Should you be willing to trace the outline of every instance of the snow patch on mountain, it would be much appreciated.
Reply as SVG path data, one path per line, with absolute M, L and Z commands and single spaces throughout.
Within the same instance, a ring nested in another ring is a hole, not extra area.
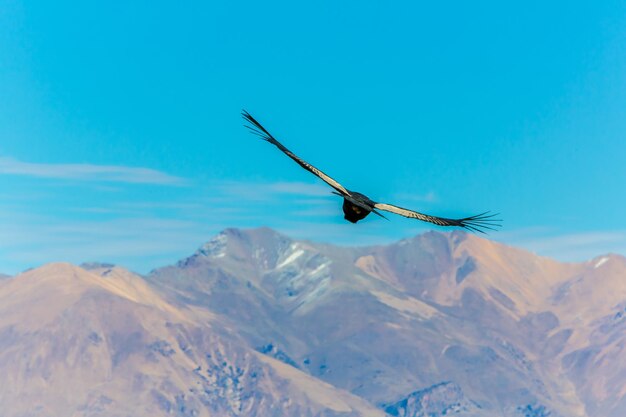
M 609 257 L 602 257 L 595 263 L 594 268 L 598 268 L 604 264 L 609 260 Z
M 330 262 L 328 261 L 323 263 L 318 266 L 312 271 L 310 273 L 312 276 L 317 274 L 328 268 L 328 267 L 330 264 Z
M 275 294 L 290 306 L 290 310 L 297 310 L 304 306 L 314 302 L 322 297 L 331 287 L 331 280 L 330 266 L 333 262 L 323 255 L 314 251 L 300 244 L 293 243 L 280 256 L 275 268 L 267 273 L 264 279 L 268 286 L 271 285 Z
M 288 251 L 289 255 L 275 266 L 277 269 L 281 268 L 293 262 L 300 257 L 305 254 L 304 250 L 300 249 L 297 244 L 293 243 L 295 244 L 291 244 Z

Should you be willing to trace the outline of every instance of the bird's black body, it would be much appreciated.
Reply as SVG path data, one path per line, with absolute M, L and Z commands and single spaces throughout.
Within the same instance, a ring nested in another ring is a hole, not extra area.
M 344 197 L 343 206 L 344 218 L 350 222 L 355 223 L 363 219 L 372 212 L 382 217 L 385 217 L 376 211 L 374 207 L 376 203 L 363 194 L 357 192 L 349 191 L 349 195 L 345 196 L 339 193 L 334 193 L 343 197 Z
M 386 218 L 377 209 L 428 222 L 441 226 L 458 226 L 473 231 L 484 233 L 484 229 L 496 230 L 493 228 L 500 226 L 498 219 L 494 219 L 495 214 L 484 213 L 459 219 L 452 219 L 428 215 L 389 204 L 376 202 L 361 193 L 351 191 L 347 189 L 334 179 L 297 156 L 278 141 L 256 120 L 249 113 L 242 111 L 243 118 L 252 125 L 245 125 L 256 135 L 274 145 L 303 168 L 320 178 L 334 189 L 333 193 L 343 197 L 343 206 L 344 218 L 352 223 L 356 223 L 366 217 L 372 212 L 381 217 Z

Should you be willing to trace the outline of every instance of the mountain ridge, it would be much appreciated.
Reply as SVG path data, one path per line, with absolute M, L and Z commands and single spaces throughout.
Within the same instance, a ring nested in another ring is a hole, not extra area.
M 109 415 L 113 414 L 163 416 L 172 414 L 184 416 L 235 415 L 313 415 L 336 416 L 343 415 L 384 416 L 382 412 L 361 399 L 341 390 L 333 389 L 297 370 L 285 372 L 282 366 L 246 347 L 239 337 L 204 311 L 191 311 L 169 304 L 149 287 L 144 279 L 118 267 L 87 270 L 67 263 L 53 263 L 22 273 L 0 290 L 0 362 L 4 383 L 0 392 L 0 406 L 3 416 L 31 416 L 64 415 L 71 411 L 72 415 Z M 33 302 L 42 301 L 42 294 L 47 294 L 44 312 L 38 312 Z
M 62 263 L 48 264 L 0 282 L 0 332 L 10 353 L 0 354 L 0 370 L 24 382 L 28 368 L 12 368 L 16 348 L 35 354 L 33 333 L 45 338 L 39 343 L 82 356 L 56 339 L 84 340 L 82 352 L 98 352 L 99 368 L 114 381 L 119 377 L 111 363 L 125 361 L 137 374 L 153 365 L 163 385 L 165 376 L 156 369 L 166 369 L 180 381 L 195 381 L 205 387 L 215 375 L 231 384 L 262 369 L 265 376 L 261 385 L 248 378 L 237 395 L 225 387 L 212 386 L 213 395 L 197 389 L 182 396 L 182 387 L 154 387 L 137 397 L 151 404 L 150 413 L 203 412 L 212 408 L 215 415 L 238 415 L 238 409 L 221 397 L 235 395 L 239 404 L 275 403 L 275 415 L 290 415 L 296 406 L 301 415 L 382 415 L 390 404 L 416 404 L 406 415 L 454 413 L 461 416 L 618 416 L 625 407 L 624 392 L 614 388 L 626 379 L 624 367 L 610 365 L 626 360 L 623 331 L 626 313 L 625 258 L 619 255 L 602 255 L 582 263 L 562 263 L 462 232 L 445 233 L 431 232 L 390 244 L 352 248 L 295 240 L 267 228 L 247 230 L 228 228 L 173 265 L 157 268 L 144 277 L 110 264 L 84 264 L 84 268 Z M 219 355 L 248 373 L 238 375 L 187 352 L 211 349 L 208 340 L 223 348 Z M 112 410 L 125 404 L 117 386 L 104 399 L 96 396 L 74 408 Z M 54 361 L 50 375 L 69 369 L 87 382 L 93 380 L 65 359 L 47 352 L 43 357 Z M 111 305 L 122 310 L 129 316 L 128 324 L 120 317 L 107 325 Z M 287 387 L 292 405 L 285 404 L 276 386 Z M 436 393 L 439 402 L 423 402 L 422 393 Z M 99 323 L 95 332 L 85 332 L 85 323 Z M 16 395 L 15 391 L 0 392 L 1 401 Z M 131 353 L 115 353 L 124 346 L 130 346 Z

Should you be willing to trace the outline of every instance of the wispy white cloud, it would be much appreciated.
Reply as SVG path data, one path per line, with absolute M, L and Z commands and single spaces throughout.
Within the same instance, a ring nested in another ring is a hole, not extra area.
M 328 186 L 321 184 L 317 184 L 298 182 L 276 182 L 268 184 L 271 192 L 282 194 L 288 194 L 304 196 L 318 197 L 322 196 L 327 197 L 330 193 L 330 189 Z
M 119 193 L 96 199 L 71 199 L 70 204 L 59 204 L 66 192 L 37 194 L 36 202 L 9 199 L 0 204 L 0 271 L 13 273 L 42 263 L 63 260 L 79 263 L 88 260 L 110 261 L 144 272 L 151 268 L 171 263 L 191 253 L 214 234 L 227 227 L 258 227 L 264 225 L 277 228 L 287 219 L 295 218 L 302 230 L 314 229 L 320 217 L 320 208 L 333 203 L 337 204 L 337 216 L 340 216 L 340 201 L 332 201 L 332 196 L 324 186 L 306 183 L 223 181 L 216 180 L 202 185 L 195 182 L 193 192 L 169 193 L 166 199 L 152 193 L 145 194 L 149 199 L 136 199 L 137 194 Z M 293 214 L 311 207 L 317 208 L 308 215 Z M 49 205 L 53 209 L 43 209 Z
M 535 230 L 536 234 L 529 232 L 520 233 L 517 237 L 513 235 L 508 238 L 503 239 L 499 239 L 511 244 L 525 248 L 543 256 L 547 256 L 563 261 L 585 261 L 597 256 L 611 252 L 621 254 L 626 254 L 626 230 L 604 231 L 591 231 L 579 233 L 557 234 L 551 233 L 547 230 L 539 228 Z
M 284 196 L 326 197 L 331 195 L 330 188 L 322 184 L 299 182 L 287 182 L 283 181 L 277 182 L 249 181 L 239 180 L 241 181 L 226 180 L 228 181 L 216 181 L 208 186 L 217 191 L 218 195 L 231 197 L 232 195 L 244 200 L 259 201 L 264 201 Z
M 556 236 L 546 237 L 528 242 L 528 244 L 533 246 L 538 250 L 551 250 L 563 248 L 576 248 L 594 245 L 619 242 L 626 239 L 626 233 L 621 231 L 611 232 L 602 232 L 592 231 L 594 232 L 570 234 Z
M 16 273 L 26 268 L 53 261 L 66 261 L 77 263 L 88 261 L 111 261 L 145 273 L 152 268 L 172 263 L 179 259 L 192 253 L 203 242 L 219 230 L 221 226 L 204 222 L 170 219 L 154 217 L 139 218 L 133 217 L 119 218 L 107 221 L 99 220 L 94 221 L 47 218 L 48 222 L 38 216 L 31 216 L 14 224 L 0 224 L 0 252 L 5 256 L 0 263 L 0 269 L 4 272 Z
M 7 157 L 0 157 L 0 175 L 16 175 L 57 179 L 68 179 L 84 181 L 116 182 L 181 186 L 188 182 L 183 178 L 175 176 L 153 169 L 141 167 L 133 167 L 110 165 L 84 164 L 58 164 L 30 163 Z
M 0 271 L 13 273 L 30 266 L 56 260 L 79 262 L 87 260 L 112 261 L 144 272 L 151 268 L 173 262 L 189 254 L 214 234 L 227 227 L 250 227 L 269 226 L 293 237 L 353 246 L 380 244 L 412 236 L 433 229 L 432 225 L 396 216 L 389 216 L 389 222 L 373 216 L 356 225 L 344 222 L 340 198 L 332 195 L 326 184 L 315 182 L 274 182 L 258 180 L 212 180 L 202 183 L 197 181 L 188 184 L 194 188 L 171 189 L 167 194 L 150 192 L 142 194 L 123 192 L 115 193 L 107 192 L 104 198 L 79 198 L 66 198 L 70 190 L 35 186 L 26 193 L 3 193 L 0 205 Z M 562 234 L 552 228 L 536 227 L 527 229 L 507 230 L 491 234 L 490 238 L 564 261 L 583 261 L 608 252 L 626 254 L 626 230 Z M 71 165 L 29 164 L 0 157 L 0 175 L 26 175 L 55 178 L 75 178 L 94 181 L 93 186 L 112 186 L 104 182 L 116 178 L 128 182 L 138 182 L 136 168 Z M 185 180 L 156 171 L 146 170 L 152 174 L 143 177 L 142 182 L 179 185 Z M 406 195 L 393 202 L 399 204 L 404 200 L 421 198 L 425 205 L 437 199 L 432 192 L 422 196 Z

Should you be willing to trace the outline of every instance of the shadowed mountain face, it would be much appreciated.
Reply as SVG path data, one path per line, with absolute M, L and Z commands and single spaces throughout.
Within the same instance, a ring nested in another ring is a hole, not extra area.
M 398 402 L 384 407 L 385 410 L 389 415 L 403 417 L 409 416 L 448 415 L 459 414 L 481 416 L 480 407 L 470 401 L 463 395 L 462 391 L 458 385 L 449 382 L 445 382 L 433 386 L 426 389 L 415 392 Z
M 428 233 L 384 247 L 345 248 L 292 240 L 269 229 L 242 230 L 228 229 L 202 246 L 196 253 L 174 265 L 154 270 L 145 280 L 120 268 L 103 264 L 85 264 L 85 269 L 63 264 L 49 265 L 0 282 L 0 374 L 7 376 L 0 389 L 0 409 L 8 416 L 45 415 L 235 415 L 284 416 L 298 415 L 491 416 L 591 416 L 614 417 L 626 415 L 626 259 L 614 254 L 578 264 L 564 264 L 460 232 Z

